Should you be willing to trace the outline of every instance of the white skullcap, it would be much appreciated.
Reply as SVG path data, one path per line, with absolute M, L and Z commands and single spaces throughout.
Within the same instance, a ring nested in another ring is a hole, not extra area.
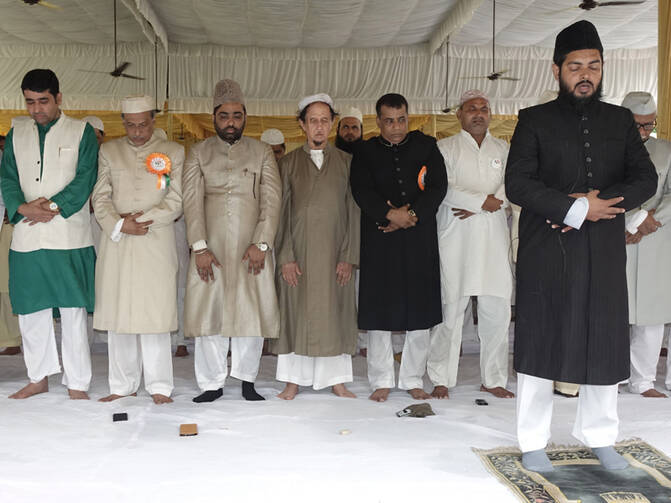
M 347 118 L 345 117 L 350 117 L 358 119 L 360 123 L 363 123 L 363 117 L 362 113 L 358 108 L 354 107 L 348 107 L 344 112 L 340 114 L 340 119 Z
M 489 99 L 484 92 L 476 89 L 472 89 L 467 91 L 462 94 L 459 103 L 459 108 L 465 103 L 471 100 L 478 98 L 482 98 L 489 103 Z
M 129 96 L 123 99 L 121 103 L 121 113 L 126 114 L 139 113 L 156 110 L 154 99 L 153 97 L 146 95 L 137 95 L 135 96 Z
M 270 145 L 281 145 L 285 143 L 284 135 L 279 129 L 273 128 L 264 130 L 262 134 L 260 140 Z
M 104 125 L 102 121 L 99 117 L 95 116 L 88 116 L 81 119 L 91 125 L 93 128 L 98 130 L 104 132 Z
M 308 106 L 313 103 L 318 102 L 322 102 L 329 105 L 333 109 L 333 101 L 330 96 L 324 93 L 320 93 L 302 98 L 298 104 L 299 112 L 300 113 Z
M 539 105 L 547 103 L 556 99 L 558 95 L 558 91 L 549 90 L 545 90 L 540 96 L 536 104 Z
M 638 92 L 631 92 L 626 95 L 622 103 L 622 106 L 629 109 L 633 114 L 640 115 L 649 115 L 657 112 L 655 100 L 650 93 L 637 91 Z

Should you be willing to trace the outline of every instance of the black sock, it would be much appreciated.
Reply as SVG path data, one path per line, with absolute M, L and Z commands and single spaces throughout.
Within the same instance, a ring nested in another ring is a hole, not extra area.
M 211 402 L 219 398 L 224 394 L 222 388 L 220 388 L 216 390 L 209 390 L 204 392 L 196 397 L 191 400 L 196 403 Z
M 265 398 L 256 392 L 254 382 L 242 381 L 242 394 L 245 399 L 249 401 L 258 401 L 265 400 Z

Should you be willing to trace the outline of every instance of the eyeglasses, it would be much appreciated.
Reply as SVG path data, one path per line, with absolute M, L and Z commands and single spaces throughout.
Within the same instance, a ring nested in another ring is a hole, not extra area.
M 648 123 L 635 123 L 637 129 L 643 129 L 646 131 L 653 131 L 655 128 L 657 124 L 656 119 L 655 121 Z

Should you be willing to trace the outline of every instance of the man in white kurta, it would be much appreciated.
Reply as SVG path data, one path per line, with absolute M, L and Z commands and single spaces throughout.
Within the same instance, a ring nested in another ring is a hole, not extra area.
M 508 205 L 504 193 L 504 177 L 508 146 L 504 141 L 489 134 L 490 108 L 489 100 L 481 91 L 471 90 L 462 95 L 457 115 L 463 129 L 456 135 L 439 141 L 438 145 L 445 160 L 448 178 L 448 190 L 437 214 L 441 271 L 442 300 L 444 305 L 443 322 L 432 329 L 430 352 L 427 366 L 428 374 L 435 386 L 433 396 L 439 398 L 448 398 L 448 389 L 456 385 L 464 315 L 471 296 L 478 296 L 478 333 L 480 340 L 481 391 L 486 391 L 505 399 L 514 395 L 505 389 L 508 373 L 508 333 L 512 287 L 512 276 L 510 260 L 510 240 L 506 211 Z
M 671 181 L 669 174 L 671 167 L 671 142 L 650 136 L 656 125 L 656 105 L 653 97 L 648 92 L 630 92 L 621 105 L 632 111 L 639 132 L 658 174 L 658 186 L 655 195 L 638 208 L 626 213 L 627 271 L 629 317 L 631 325 L 630 348 L 631 374 L 629 380 L 629 390 L 645 397 L 666 397 L 667 395 L 655 389 L 654 384 L 657 372 L 657 367 L 664 334 L 664 324 L 671 322 L 671 237 Z M 667 358 L 666 388 L 671 390 L 671 375 Z
M 181 194 L 181 172 L 184 160 L 184 151 L 181 145 L 168 141 L 154 130 L 154 99 L 148 96 L 128 97 L 122 101 L 122 117 L 127 136 L 105 143 L 100 150 L 98 180 L 92 195 L 94 211 L 103 231 L 96 271 L 96 307 L 94 315 L 94 328 L 108 331 L 109 373 L 110 395 L 100 401 L 110 401 L 137 393 L 144 369 L 145 388 L 156 404 L 169 403 L 173 385 L 170 331 L 177 329 L 176 284 L 178 267 L 174 233 L 174 221 L 182 213 Z
M 228 352 L 231 348 L 231 376 L 242 381 L 242 395 L 247 400 L 263 400 L 254 385 L 259 369 L 264 337 L 277 338 L 279 330 L 279 312 L 273 277 L 272 249 L 278 224 L 281 200 L 281 184 L 275 157 L 267 144 L 242 135 L 247 118 L 243 94 L 237 82 L 226 78 L 216 85 L 213 100 L 213 116 L 216 135 L 192 147 L 185 165 L 184 178 L 184 207 L 188 240 L 192 250 L 187 280 L 184 319 L 186 337 L 196 337 L 194 359 L 196 379 L 202 393 L 194 398 L 194 402 L 210 402 L 221 397 L 228 372 Z

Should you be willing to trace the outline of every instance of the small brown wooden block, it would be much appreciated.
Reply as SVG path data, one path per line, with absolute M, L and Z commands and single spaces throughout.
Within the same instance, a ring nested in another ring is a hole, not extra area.
M 198 431 L 197 424 L 182 424 L 181 423 L 179 432 L 180 436 L 194 436 L 198 434 Z

